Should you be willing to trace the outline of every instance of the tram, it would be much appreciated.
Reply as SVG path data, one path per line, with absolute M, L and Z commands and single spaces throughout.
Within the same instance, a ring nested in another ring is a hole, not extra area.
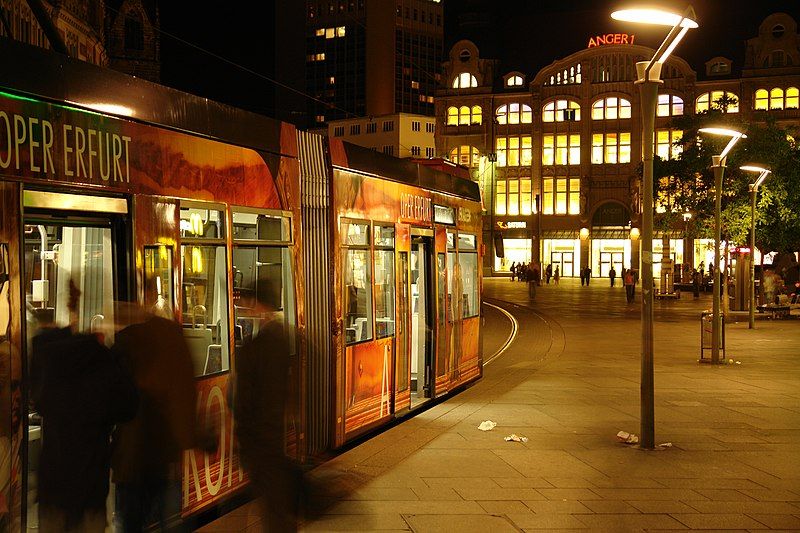
M 0 261 L 0 462 L 0 519 L 14 531 L 37 528 L 36 476 L 42 419 L 30 405 L 28 385 L 30 342 L 41 324 L 67 325 L 70 279 L 81 289 L 77 329 L 93 332 L 111 346 L 122 302 L 167 306 L 182 325 L 197 379 L 198 419 L 220 428 L 217 452 L 186 451 L 181 472 L 181 515 L 185 520 L 217 506 L 246 486 L 247 478 L 239 464 L 228 398 L 229 377 L 235 372 L 237 351 L 257 333 L 262 317 L 252 304 L 256 295 L 272 299 L 290 337 L 291 406 L 285 417 L 287 452 L 301 460 L 335 448 L 480 378 L 481 205 L 478 184 L 368 150 L 296 130 L 293 126 L 15 42 L 0 42 Z

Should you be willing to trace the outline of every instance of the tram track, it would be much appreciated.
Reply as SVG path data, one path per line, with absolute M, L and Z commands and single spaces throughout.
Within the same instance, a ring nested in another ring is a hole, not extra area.
M 499 306 L 483 300 L 483 304 L 491 307 L 499 311 L 507 317 L 511 323 L 512 328 L 510 334 L 506 340 L 497 351 L 484 361 L 483 366 L 486 366 L 496 359 L 510 347 L 517 335 L 519 327 L 518 321 L 511 313 Z

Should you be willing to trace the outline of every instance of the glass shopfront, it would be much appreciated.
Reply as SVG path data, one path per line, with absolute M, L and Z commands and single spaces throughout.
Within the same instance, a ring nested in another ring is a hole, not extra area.
M 494 271 L 509 273 L 512 263 L 527 263 L 531 261 L 531 239 L 527 238 L 503 238 L 505 257 L 501 258 L 495 256 L 494 263 Z
M 580 239 L 543 239 L 543 253 L 542 257 L 543 269 L 547 269 L 547 265 L 552 265 L 552 270 L 554 274 L 558 265 L 561 277 L 578 277 L 580 270 Z
M 623 268 L 631 268 L 631 241 L 627 239 L 593 239 L 591 244 L 592 252 L 590 265 L 593 277 L 608 278 L 610 271 L 613 265 L 617 277 L 621 277 Z

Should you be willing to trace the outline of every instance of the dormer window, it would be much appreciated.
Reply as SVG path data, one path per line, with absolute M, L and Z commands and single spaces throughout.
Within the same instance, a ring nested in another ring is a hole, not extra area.
M 783 25 L 779 24 L 773 27 L 772 32 L 772 36 L 777 39 L 783 36 L 785 32 L 785 28 Z
M 462 72 L 455 77 L 452 84 L 452 88 L 474 88 L 478 86 L 477 80 L 475 76 L 467 72 Z
M 730 73 L 730 68 L 728 64 L 723 62 L 715 62 L 710 68 L 710 75 L 719 75 L 726 74 Z
M 506 86 L 509 87 L 519 87 L 523 85 L 523 79 L 522 77 L 517 75 L 513 75 L 508 78 L 506 82 Z

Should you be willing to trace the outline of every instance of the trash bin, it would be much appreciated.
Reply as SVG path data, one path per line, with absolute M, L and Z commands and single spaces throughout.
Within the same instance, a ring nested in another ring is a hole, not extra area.
M 701 311 L 701 319 L 700 323 L 701 331 L 700 361 L 705 359 L 706 350 L 707 351 L 709 360 L 713 357 L 712 350 L 713 328 L 713 311 L 709 310 Z M 725 329 L 724 316 L 721 325 L 721 341 L 720 345 L 721 355 L 721 359 L 725 360 Z

